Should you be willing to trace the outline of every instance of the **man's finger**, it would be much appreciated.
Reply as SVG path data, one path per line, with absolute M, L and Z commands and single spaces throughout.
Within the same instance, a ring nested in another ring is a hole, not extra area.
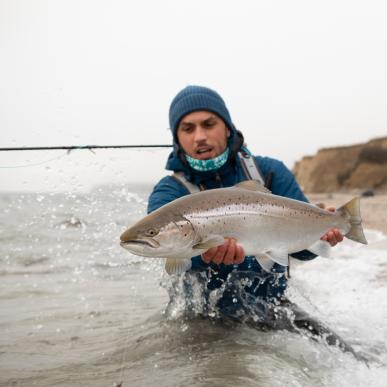
M 236 251 L 236 243 L 234 239 L 230 239 L 228 246 L 228 248 L 225 253 L 224 257 L 223 262 L 225 265 L 229 265 L 234 263 L 234 259 Z
M 344 238 L 343 234 L 338 230 L 336 230 L 336 240 L 337 238 L 338 242 L 342 242 Z
M 331 230 L 333 237 L 332 236 L 332 241 L 335 242 L 335 246 L 338 243 L 343 241 L 343 236 L 339 229 L 334 229 L 332 230 Z
M 336 245 L 337 243 L 336 237 L 333 231 L 329 231 L 328 234 L 328 241 L 332 247 Z
M 244 261 L 245 257 L 244 249 L 239 245 L 237 243 L 236 248 L 236 252 L 234 262 L 234 264 L 240 264 Z
M 212 260 L 215 264 L 219 264 L 223 262 L 225 254 L 227 250 L 229 245 L 229 241 L 227 239 L 224 244 L 220 246 L 218 246 L 217 251 L 215 255 L 212 259 Z
M 219 247 L 214 247 L 212 248 L 211 248 L 204 253 L 202 255 L 202 260 L 206 263 L 210 263 L 215 256 L 217 252 L 218 248 Z
M 212 257 L 210 257 L 207 253 L 203 253 L 201 256 L 201 257 L 203 261 L 204 262 L 208 264 L 211 262 Z
M 343 236 L 339 229 L 330 229 L 325 235 L 321 237 L 321 240 L 324 240 L 328 242 L 332 247 L 334 246 L 338 243 L 343 241 Z

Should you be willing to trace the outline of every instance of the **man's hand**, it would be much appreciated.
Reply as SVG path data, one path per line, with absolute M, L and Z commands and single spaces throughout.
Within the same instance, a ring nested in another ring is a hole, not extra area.
M 224 244 L 210 249 L 202 254 L 202 260 L 206 263 L 212 262 L 216 264 L 220 264 L 222 263 L 226 265 L 235 264 L 239 264 L 243 262 L 245 258 L 245 254 L 242 246 L 238 245 L 235 239 L 229 238 L 225 238 Z
M 320 239 L 328 242 L 332 247 L 339 243 L 343 241 L 343 236 L 341 232 L 337 229 L 332 229 L 327 232 L 327 233 L 323 235 Z M 326 208 L 326 210 L 333 212 L 335 211 L 335 208 L 333 207 L 328 207 L 330 208 Z M 324 208 L 325 206 L 323 207 L 320 205 L 321 208 Z

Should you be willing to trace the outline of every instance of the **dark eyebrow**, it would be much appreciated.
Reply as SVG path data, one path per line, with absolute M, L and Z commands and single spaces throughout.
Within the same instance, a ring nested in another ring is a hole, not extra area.
M 211 121 L 212 120 L 216 120 L 217 117 L 215 116 L 211 116 L 209 117 L 202 121 L 206 123 L 207 123 Z
M 179 125 L 178 128 L 182 127 L 186 126 L 185 127 L 194 125 L 194 123 L 190 121 L 186 121 L 182 120 Z M 212 120 L 216 120 L 218 117 L 216 115 L 212 114 L 201 122 L 206 123 L 207 123 L 211 121 Z
M 181 121 L 178 127 L 178 128 L 183 127 L 188 127 L 194 125 L 192 122 L 187 122 Z

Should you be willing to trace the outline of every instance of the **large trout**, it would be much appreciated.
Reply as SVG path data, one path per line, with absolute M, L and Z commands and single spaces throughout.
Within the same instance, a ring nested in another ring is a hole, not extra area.
M 170 274 L 181 273 L 191 267 L 191 257 L 198 255 L 213 247 L 223 244 L 225 237 L 234 238 L 244 248 L 245 254 L 255 256 L 260 265 L 268 272 L 275 262 L 284 266 L 288 266 L 288 255 L 306 249 L 318 255 L 328 256 L 330 247 L 328 243 L 319 239 L 330 229 L 337 228 L 348 238 L 367 245 L 361 223 L 359 198 L 355 198 L 334 212 L 327 211 L 311 204 L 271 194 L 256 181 L 245 181 L 233 187 L 204 191 L 179 198 L 163 206 L 145 217 L 123 233 L 120 238 L 122 246 L 133 254 L 148 257 L 166 258 L 166 271 Z

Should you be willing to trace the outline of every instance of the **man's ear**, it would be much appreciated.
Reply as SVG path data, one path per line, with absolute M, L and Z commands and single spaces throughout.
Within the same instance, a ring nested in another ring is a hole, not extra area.
M 231 132 L 229 128 L 227 126 L 227 138 L 229 138 L 231 134 Z

